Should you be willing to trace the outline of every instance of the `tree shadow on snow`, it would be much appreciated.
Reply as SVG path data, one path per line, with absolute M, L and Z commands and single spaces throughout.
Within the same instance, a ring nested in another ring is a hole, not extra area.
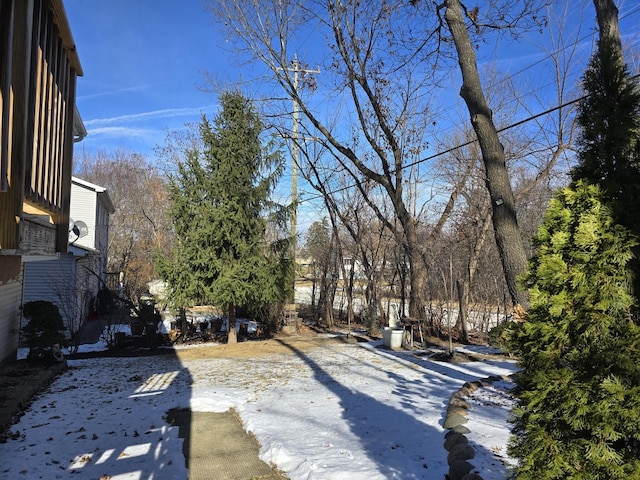
M 437 386 L 443 379 L 429 380 L 431 389 L 422 391 L 420 387 L 394 372 L 385 372 L 396 381 L 397 388 L 391 394 L 400 397 L 400 403 L 410 410 L 415 410 L 412 414 L 386 404 L 368 395 L 344 385 L 303 352 L 285 342 L 280 342 L 292 351 L 309 366 L 314 373 L 314 378 L 335 394 L 339 399 L 343 418 L 366 452 L 370 461 L 375 463 L 378 471 L 386 478 L 417 479 L 432 479 L 443 478 L 448 471 L 447 453 L 443 445 L 445 432 L 441 427 L 433 426 L 419 420 L 421 414 L 426 415 L 415 407 L 411 398 L 437 393 L 438 397 L 447 401 L 434 400 L 434 409 L 441 409 L 442 416 L 446 410 L 449 396 L 456 388 Z M 476 451 L 484 449 L 476 446 Z M 434 450 L 440 451 L 434 456 Z M 408 442 L 419 443 L 409 445 Z

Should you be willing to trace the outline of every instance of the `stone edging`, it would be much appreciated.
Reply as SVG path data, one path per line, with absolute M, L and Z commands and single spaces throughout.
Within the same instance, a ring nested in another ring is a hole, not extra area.
M 510 376 L 493 376 L 471 382 L 467 382 L 451 396 L 447 410 L 447 414 L 443 426 L 448 431 L 445 435 L 444 447 L 448 452 L 449 473 L 448 480 L 482 480 L 480 474 L 471 472 L 476 468 L 469 461 L 475 457 L 475 449 L 469 444 L 466 435 L 471 432 L 465 425 L 468 421 L 468 410 L 472 407 L 465 399 L 479 388 L 497 381 L 511 381 Z

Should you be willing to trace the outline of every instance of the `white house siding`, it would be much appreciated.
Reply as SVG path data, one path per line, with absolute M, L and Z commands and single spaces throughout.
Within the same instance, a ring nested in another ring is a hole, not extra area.
M 0 352 L 2 356 L 0 363 L 15 360 L 17 349 L 19 345 L 20 310 L 22 291 L 22 274 L 18 277 L 12 279 L 5 283 L 0 283 Z
M 70 214 L 74 221 L 82 221 L 88 226 L 88 234 L 74 242 L 74 245 L 94 250 L 101 260 L 92 261 L 92 270 L 103 282 L 107 281 L 105 271 L 107 263 L 109 228 L 109 215 L 114 212 L 113 206 L 106 190 L 102 187 L 73 176 L 70 210 Z
M 76 283 L 76 260 L 73 254 L 61 254 L 59 258 L 54 260 L 26 262 L 24 266 L 24 279 L 23 302 L 43 300 L 52 302 L 57 305 L 67 326 L 78 326 L 76 303 L 77 292 Z
M 88 226 L 88 235 L 77 240 L 73 244 L 92 249 L 96 248 L 96 219 L 98 210 L 97 207 L 97 197 L 96 192 L 76 183 L 72 183 L 70 213 L 70 217 L 75 221 L 82 221 Z

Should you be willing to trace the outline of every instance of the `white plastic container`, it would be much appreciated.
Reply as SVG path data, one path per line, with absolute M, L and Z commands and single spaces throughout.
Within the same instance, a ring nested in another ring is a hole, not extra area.
M 403 328 L 399 328 L 383 327 L 382 336 L 383 334 L 383 343 L 387 348 L 394 349 L 401 349 L 402 345 L 404 330 Z

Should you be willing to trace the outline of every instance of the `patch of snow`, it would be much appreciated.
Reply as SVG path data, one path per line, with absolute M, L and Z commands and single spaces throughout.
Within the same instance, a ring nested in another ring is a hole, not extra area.
M 260 456 L 266 463 L 273 463 L 292 479 L 442 480 L 448 470 L 442 425 L 450 396 L 466 382 L 494 375 L 507 375 L 516 371 L 515 361 L 485 361 L 460 364 L 437 362 L 411 352 L 397 352 L 381 349 L 379 341 L 355 344 L 330 344 L 305 353 L 272 355 L 259 358 L 210 358 L 181 362 L 176 355 L 129 358 L 100 358 L 69 360 L 70 370 L 59 377 L 31 406 L 12 431 L 19 431 L 18 438 L 0 445 L 1 471 L 4 478 L 66 478 L 95 479 L 106 473 L 113 479 L 184 479 L 188 477 L 177 428 L 167 425 L 164 416 L 172 408 L 222 412 L 235 407 L 246 429 L 254 434 L 261 445 Z M 488 387 L 475 392 L 467 426 L 472 430 L 469 438 L 479 452 L 474 461 L 485 480 L 504 479 L 507 471 L 502 462 L 510 430 L 508 415 L 512 404 L 501 383 L 494 392 Z M 81 351 L 106 347 L 101 343 L 81 347 Z

